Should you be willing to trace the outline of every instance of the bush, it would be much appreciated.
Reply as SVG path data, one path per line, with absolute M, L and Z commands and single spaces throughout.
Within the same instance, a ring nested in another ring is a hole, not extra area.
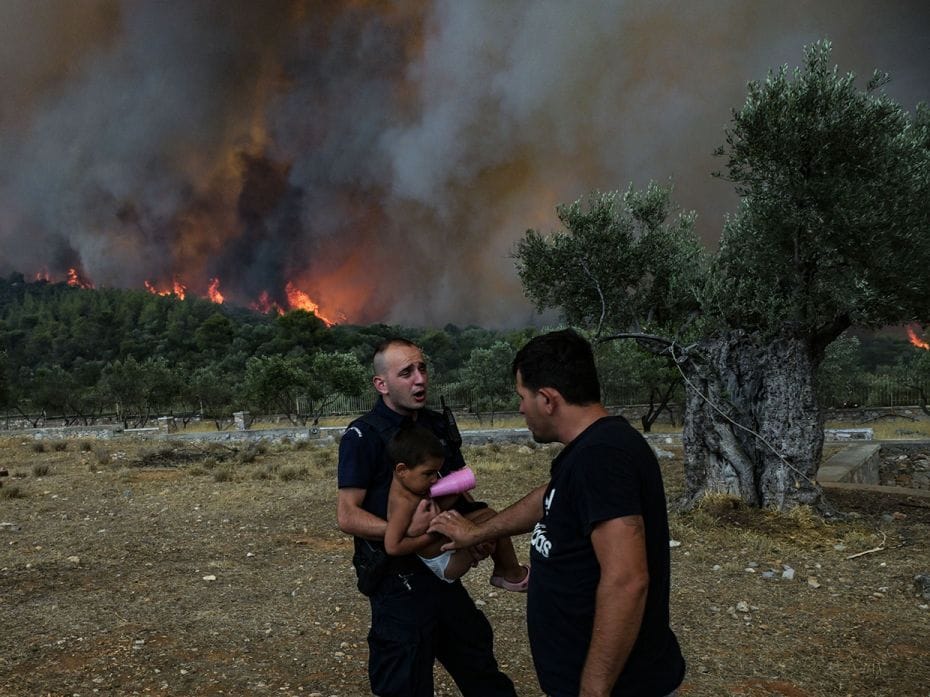
M 38 477 L 42 477 L 47 476 L 50 472 L 50 467 L 46 464 L 37 464 L 32 466 L 32 472 L 33 476 Z
M 0 487 L 0 499 L 9 499 L 22 498 L 26 495 L 17 487 L 13 486 L 11 487 Z
M 32 446 L 32 450 L 36 453 L 42 453 L 46 452 L 46 447 L 44 443 L 40 441 L 41 442 L 35 442 Z
M 221 468 L 214 471 L 213 477 L 215 482 L 230 482 L 234 480 L 233 470 L 229 468 Z
M 53 450 L 57 452 L 62 452 L 67 450 L 68 446 L 68 442 L 63 440 L 59 441 L 55 441 L 52 445 Z
M 282 481 L 287 482 L 295 480 L 306 480 L 309 476 L 309 470 L 304 466 L 295 467 L 295 466 L 283 467 L 279 472 L 279 477 Z

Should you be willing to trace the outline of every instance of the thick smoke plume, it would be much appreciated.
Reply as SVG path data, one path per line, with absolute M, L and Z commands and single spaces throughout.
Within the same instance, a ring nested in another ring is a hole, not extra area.
M 288 282 L 310 295 L 330 319 L 361 323 L 524 325 L 534 320 L 509 259 L 514 242 L 528 228 L 556 228 L 554 206 L 590 191 L 673 179 L 678 205 L 699 211 L 700 232 L 711 244 L 735 200 L 725 184 L 708 176 L 719 165 L 710 155 L 750 79 L 762 78 L 771 66 L 800 63 L 803 45 L 829 37 L 840 67 L 866 77 L 877 67 L 893 73 L 892 93 L 908 107 L 927 97 L 930 25 L 924 3 L 809 2 L 720 0 L 700 3 L 436 1 L 263 2 L 218 0 L 42 2 L 7 0 L 0 4 L 0 273 L 46 274 L 58 281 L 72 268 L 99 286 L 168 287 L 176 281 L 204 297 L 215 278 L 226 300 L 248 305 L 263 294 L 284 307 Z

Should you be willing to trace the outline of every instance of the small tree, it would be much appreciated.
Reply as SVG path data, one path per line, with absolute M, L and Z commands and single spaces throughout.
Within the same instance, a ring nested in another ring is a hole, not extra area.
M 189 406 L 189 411 L 199 413 L 202 418 L 208 418 L 213 420 L 217 430 L 221 430 L 231 419 L 231 414 L 237 388 L 230 375 L 224 373 L 214 364 L 193 370 L 188 381 L 184 384 L 183 394 Z
M 861 395 L 866 391 L 868 379 L 860 359 L 860 342 L 858 338 L 844 334 L 826 348 L 824 359 L 816 374 L 817 397 L 820 405 L 836 407 L 848 407 L 857 406 Z
M 899 385 L 913 391 L 918 396 L 918 404 L 924 414 L 930 416 L 930 350 L 916 348 L 910 352 L 895 365 L 890 372 L 893 380 Z
M 646 410 L 639 418 L 644 432 L 648 433 L 662 412 L 667 411 L 674 421 L 673 402 L 681 400 L 682 377 L 674 364 L 666 357 L 656 355 L 630 342 L 611 342 L 601 344 L 595 349 L 599 375 L 606 400 L 609 395 L 631 394 L 638 404 L 646 402 Z
M 497 341 L 488 348 L 474 348 L 461 371 L 461 383 L 470 393 L 475 395 L 475 410 L 479 420 L 482 402 L 490 413 L 492 427 L 496 412 L 513 399 L 513 379 L 510 368 L 514 354 L 513 348 L 507 342 Z
M 162 358 L 149 358 L 141 363 L 131 356 L 122 361 L 117 360 L 107 365 L 104 369 L 100 380 L 99 389 L 102 396 L 116 403 L 118 419 L 122 421 L 125 427 L 140 427 L 145 425 L 154 413 L 167 412 L 180 397 L 182 381 L 179 374 Z
M 368 372 L 353 353 L 318 353 L 312 359 L 304 394 L 309 400 L 314 424 L 318 423 L 325 409 L 340 395 L 355 397 L 363 393 L 368 385 Z
M 247 361 L 245 374 L 242 386 L 243 395 L 248 402 L 257 407 L 260 412 L 268 414 L 276 413 L 285 415 L 293 425 L 305 424 L 307 417 L 300 414 L 299 399 L 309 384 L 310 376 L 304 360 L 291 356 L 271 355 L 273 356 L 252 357 Z

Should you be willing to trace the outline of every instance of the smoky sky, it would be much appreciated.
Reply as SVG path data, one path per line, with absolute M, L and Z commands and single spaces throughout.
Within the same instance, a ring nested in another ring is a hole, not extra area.
M 153 0 L 3 0 L 0 17 L 0 273 L 44 274 L 59 281 L 73 267 L 96 285 L 137 288 L 179 281 L 201 296 L 214 278 L 228 301 L 247 304 L 264 292 L 283 305 L 288 282 L 309 294 L 331 320 L 441 326 L 450 323 L 514 328 L 539 321 L 521 290 L 510 253 L 527 228 L 556 229 L 555 206 L 590 192 L 645 185 L 651 179 L 673 184 L 675 204 L 698 213 L 698 231 L 711 247 L 736 199 L 727 183 L 710 176 L 721 164 L 711 156 L 747 86 L 776 66 L 800 64 L 804 46 L 823 38 L 833 41 L 835 63 L 866 81 L 876 67 L 892 74 L 888 91 L 908 109 L 928 98 L 930 13 L 924 2 L 709 0 L 700 3 L 525 0 L 297 2 Z

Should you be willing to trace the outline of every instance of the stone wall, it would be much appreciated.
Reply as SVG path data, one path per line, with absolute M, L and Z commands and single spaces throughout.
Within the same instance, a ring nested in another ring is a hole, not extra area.
M 75 426 L 42 428 L 25 430 L 24 433 L 32 436 L 34 440 L 92 439 L 109 440 L 123 433 L 123 426 L 113 425 L 102 425 L 100 426 Z
M 882 445 L 880 471 L 880 484 L 887 486 L 894 486 L 930 490 L 930 443 L 924 442 L 904 442 L 884 441 Z

